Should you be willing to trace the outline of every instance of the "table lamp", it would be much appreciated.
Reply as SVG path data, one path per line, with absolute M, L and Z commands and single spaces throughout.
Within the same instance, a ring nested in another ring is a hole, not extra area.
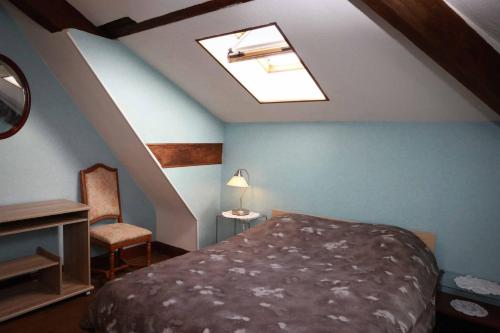
M 232 209 L 232 214 L 238 216 L 244 216 L 249 214 L 249 210 L 248 209 L 244 209 L 242 205 L 242 200 L 245 193 L 249 185 L 248 186 L 249 178 L 249 174 L 247 170 L 245 169 L 238 169 L 231 179 L 228 181 L 227 185 L 230 186 L 235 187 L 244 188 L 243 192 L 240 197 L 240 207 L 238 208 Z M 243 173 L 246 173 L 247 179 L 244 178 Z

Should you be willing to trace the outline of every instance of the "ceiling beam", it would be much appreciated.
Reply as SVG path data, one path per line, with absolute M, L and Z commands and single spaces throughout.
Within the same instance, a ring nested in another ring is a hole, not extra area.
M 65 0 L 52 0 L 48 1 L 28 0 L 10 0 L 10 2 L 32 19 L 50 32 L 55 32 L 69 28 L 73 28 L 94 34 L 104 36 L 100 30 L 87 19 L 75 8 Z
M 133 34 L 158 27 L 208 13 L 212 12 L 232 6 L 252 1 L 254 0 L 210 0 L 205 2 L 188 7 L 140 22 L 136 22 L 128 17 L 122 18 L 105 24 L 99 27 L 109 38 L 117 38 Z
M 496 112 L 500 115 L 500 54 L 472 28 L 452 9 L 441 0 L 360 0 L 417 46 Z
M 161 143 L 159 144 L 147 144 L 148 147 L 154 155 L 163 168 L 194 166 L 217 164 L 222 164 L 222 159 L 223 143 L 169 143 Z

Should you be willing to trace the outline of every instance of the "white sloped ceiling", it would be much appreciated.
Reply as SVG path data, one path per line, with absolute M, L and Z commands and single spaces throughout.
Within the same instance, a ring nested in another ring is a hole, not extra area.
M 490 43 L 496 50 L 500 52 L 500 0 L 445 0 L 445 2 L 467 21 L 478 33 L 482 35 L 484 39 Z
M 400 34 L 380 20 L 373 19 L 373 14 L 356 1 L 340 0 L 333 1 L 315 0 L 256 0 L 250 2 L 124 37 L 120 40 L 178 85 L 218 117 L 226 122 L 350 121 L 476 121 L 499 120 L 498 116 L 451 76 Z M 218 64 L 196 43 L 196 39 L 264 24 L 277 21 L 330 99 L 326 102 L 287 103 L 279 104 L 259 104 Z M 95 24 L 99 25 L 124 16 L 128 16 L 138 21 L 170 12 L 203 1 L 122 1 L 71 0 L 69 1 Z

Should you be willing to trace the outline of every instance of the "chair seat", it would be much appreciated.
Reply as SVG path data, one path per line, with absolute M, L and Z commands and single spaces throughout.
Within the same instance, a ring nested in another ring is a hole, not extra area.
M 105 243 L 111 245 L 119 243 L 141 237 L 145 236 L 152 235 L 151 231 L 144 228 L 124 223 L 112 223 L 114 224 L 109 224 L 90 228 L 90 237 Z

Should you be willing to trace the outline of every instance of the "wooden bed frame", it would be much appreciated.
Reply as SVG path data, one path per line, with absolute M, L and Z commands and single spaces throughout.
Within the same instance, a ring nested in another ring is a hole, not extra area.
M 435 247 L 437 238 L 436 235 L 430 232 L 422 231 L 411 230 L 412 232 L 424 242 L 433 253 L 435 252 Z M 303 214 L 295 212 L 291 212 L 280 210 L 273 209 L 272 212 L 272 217 L 273 217 L 290 214 Z M 322 218 L 328 219 L 330 220 L 346 222 L 354 223 L 358 223 L 360 222 L 345 220 L 341 220 L 333 218 L 327 217 L 319 217 Z M 318 216 L 316 216 L 305 214 L 302 215 L 306 215 L 316 217 Z

